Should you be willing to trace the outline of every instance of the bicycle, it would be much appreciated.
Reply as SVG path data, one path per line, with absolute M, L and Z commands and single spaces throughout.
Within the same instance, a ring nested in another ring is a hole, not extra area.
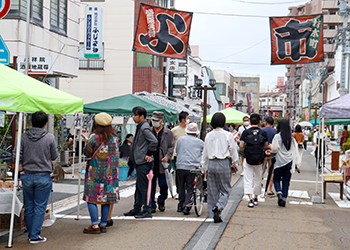
M 204 196 L 204 185 L 205 177 L 201 169 L 193 169 L 189 172 L 196 174 L 193 182 L 194 184 L 192 198 L 193 204 L 195 212 L 198 217 L 202 214 L 203 208 Z

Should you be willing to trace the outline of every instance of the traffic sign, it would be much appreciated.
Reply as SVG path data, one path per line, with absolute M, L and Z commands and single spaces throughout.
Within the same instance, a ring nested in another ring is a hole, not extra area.
M 11 4 L 11 0 L 0 0 L 0 19 L 4 18 L 8 13 L 10 9 Z
M 0 34 L 0 63 L 1 63 L 5 65 L 9 65 L 10 61 L 10 53 L 3 39 Z

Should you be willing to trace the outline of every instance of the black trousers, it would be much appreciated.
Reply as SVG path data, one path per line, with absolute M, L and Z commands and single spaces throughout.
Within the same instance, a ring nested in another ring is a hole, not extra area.
M 186 206 L 190 204 L 193 191 L 195 174 L 190 172 L 190 170 L 186 170 L 178 169 L 176 171 L 176 175 L 178 178 L 178 186 L 179 202 L 178 207 L 182 209 Z
M 149 181 L 146 175 L 149 173 L 152 168 L 152 164 L 150 163 L 146 163 L 142 165 L 136 165 L 136 173 L 137 171 L 136 180 L 135 201 L 134 206 L 134 210 L 137 212 L 141 212 L 142 207 L 143 205 L 143 212 L 151 212 L 151 209 L 150 204 L 147 203 L 147 195 L 148 185 Z

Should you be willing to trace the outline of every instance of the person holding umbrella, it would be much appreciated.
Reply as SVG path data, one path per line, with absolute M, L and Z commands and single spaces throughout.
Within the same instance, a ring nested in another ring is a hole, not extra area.
M 152 176 L 153 160 L 152 156 L 157 150 L 158 143 L 157 139 L 152 132 L 148 123 L 145 119 L 147 114 L 147 110 L 142 107 L 138 106 L 133 108 L 132 112 L 134 122 L 138 124 L 137 127 L 132 146 L 131 155 L 130 159 L 134 164 L 137 173 L 136 178 L 136 186 L 135 195 L 134 208 L 128 212 L 124 213 L 125 216 L 134 216 L 139 219 L 146 218 L 152 218 L 151 209 L 147 200 L 148 188 L 148 184 L 150 180 L 147 176 Z M 142 205 L 144 210 L 141 212 Z
M 174 138 L 172 132 L 167 128 L 163 126 L 164 118 L 164 112 L 154 111 L 151 120 L 153 127 L 152 132 L 157 139 L 158 148 L 154 154 L 154 163 L 152 184 L 151 197 L 151 212 L 155 214 L 157 206 L 155 201 L 155 197 L 157 180 L 158 178 L 158 183 L 160 190 L 160 194 L 157 201 L 158 208 L 161 212 L 165 212 L 165 201 L 168 195 L 168 188 L 172 189 L 173 187 L 168 186 L 166 181 L 165 170 L 170 170 L 171 166 L 169 163 L 172 157 L 174 150 Z

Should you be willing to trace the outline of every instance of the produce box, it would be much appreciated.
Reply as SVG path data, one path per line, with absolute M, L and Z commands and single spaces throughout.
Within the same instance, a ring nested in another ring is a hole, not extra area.
M 343 174 L 339 173 L 333 173 L 331 174 L 324 174 L 324 180 L 327 181 L 341 181 L 345 178 L 343 178 Z
M 10 228 L 10 226 L 11 214 L 0 214 L 0 230 L 9 230 Z M 22 209 L 19 217 L 15 215 L 14 224 L 14 230 L 21 230 L 23 229 L 25 225 L 24 220 L 24 209 Z

